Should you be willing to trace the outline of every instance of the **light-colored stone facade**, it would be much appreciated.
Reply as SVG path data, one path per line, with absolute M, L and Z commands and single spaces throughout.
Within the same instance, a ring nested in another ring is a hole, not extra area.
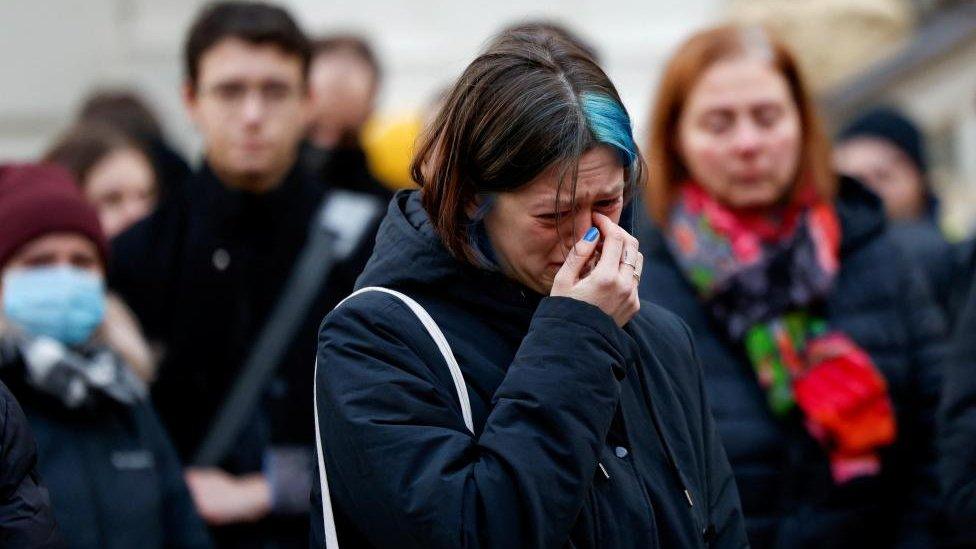
M 798 54 L 812 86 L 819 91 L 826 90 L 889 54 L 909 37 L 913 24 L 913 12 L 906 0 L 731 0 L 728 13 L 733 20 L 751 23 L 762 23 L 768 25 L 781 35 Z

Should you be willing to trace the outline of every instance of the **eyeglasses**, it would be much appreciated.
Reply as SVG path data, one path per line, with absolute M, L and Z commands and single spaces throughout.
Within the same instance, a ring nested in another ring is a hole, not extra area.
M 299 94 L 299 90 L 291 85 L 281 82 L 267 82 L 254 86 L 250 86 L 242 82 L 227 82 L 215 85 L 205 90 L 204 94 L 211 96 L 226 108 L 238 110 L 245 104 L 247 97 L 253 93 L 257 94 L 263 104 L 270 108 L 280 107 Z

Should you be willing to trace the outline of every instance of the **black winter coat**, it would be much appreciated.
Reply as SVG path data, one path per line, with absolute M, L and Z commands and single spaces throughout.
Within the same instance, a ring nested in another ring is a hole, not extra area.
M 226 188 L 205 164 L 183 187 L 182 192 L 114 241 L 109 281 L 133 309 L 151 340 L 162 344 L 164 355 L 153 389 L 153 399 L 184 461 L 192 459 L 280 294 L 305 243 L 326 188 L 296 167 L 276 189 L 260 196 Z M 266 406 L 255 412 L 255 417 L 223 467 L 236 474 L 258 471 L 262 468 L 263 452 L 270 443 L 311 446 L 313 437 L 311 401 L 307 384 L 311 377 L 317 327 L 323 315 L 349 293 L 373 245 L 368 237 L 353 258 L 333 270 L 327 287 L 322 289 L 300 329 L 294 336 L 270 386 Z
M 18 396 L 37 439 L 39 470 L 49 491 L 54 514 L 68 547 L 80 549 L 97 549 L 210 548 L 211 542 L 206 527 L 198 515 L 184 481 L 182 467 L 166 433 L 148 402 L 127 406 L 102 395 L 79 409 L 67 409 L 60 400 L 36 390 L 24 380 L 24 367 L 22 363 L 3 365 L 4 380 Z
M 398 193 L 378 234 L 375 252 L 357 286 L 377 285 L 400 290 L 419 301 L 443 330 L 464 373 L 473 413 L 475 436 L 466 431 L 448 368 L 424 328 L 409 310 L 391 295 L 372 293 L 358 296 L 327 316 L 319 333 L 317 398 L 326 465 L 342 545 L 385 547 L 706 547 L 741 547 L 746 544 L 736 487 L 710 418 L 690 333 L 676 317 L 648 303 L 623 330 L 598 308 L 574 299 L 541 297 L 497 274 L 461 264 L 449 255 L 434 233 L 415 191 Z M 322 545 L 322 516 L 317 488 L 313 494 L 313 547 Z
M 276 189 L 259 195 L 227 188 L 205 164 L 151 215 L 114 240 L 108 281 L 134 310 L 150 339 L 162 345 L 163 357 L 152 392 L 154 402 L 184 462 L 192 460 L 240 372 L 302 252 L 327 188 L 296 165 Z M 221 468 L 236 475 L 264 470 L 266 451 L 273 445 L 312 449 L 313 439 L 313 416 L 309 382 L 312 376 L 317 329 L 323 315 L 351 290 L 373 247 L 370 231 L 347 261 L 335 266 L 288 345 L 262 402 L 256 409 Z M 221 528 L 217 536 L 219 545 L 231 547 L 257 547 L 268 535 L 287 547 L 307 544 L 307 514 L 278 516 L 260 523 Z
M 641 284 L 642 296 L 676 313 L 691 327 L 704 369 L 706 388 L 718 428 L 737 479 L 751 543 L 754 547 L 842 547 L 931 546 L 934 511 L 938 508 L 933 435 L 935 412 L 940 386 L 940 370 L 946 349 L 943 319 L 919 271 L 906 259 L 886 232 L 880 201 L 854 180 L 843 179 L 837 205 L 842 227 L 841 267 L 833 294 L 823 310 L 832 326 L 843 331 L 866 350 L 887 380 L 898 421 L 898 441 L 882 453 L 882 474 L 876 477 L 857 479 L 838 487 L 833 485 L 825 452 L 805 431 L 798 416 L 783 422 L 774 417 L 741 346 L 729 340 L 713 321 L 676 264 L 658 228 L 645 226 L 640 237 L 645 266 Z
M 33 434 L 24 413 L 15 398 L 4 384 L 0 381 L 0 546 L 14 548 L 61 548 L 64 543 L 59 534 L 52 511 L 49 494 L 37 469 L 37 450 Z
M 951 353 L 947 365 L 943 399 L 940 417 L 940 476 L 946 497 L 945 507 L 952 531 L 951 540 L 962 546 L 976 546 L 976 278 L 973 278 L 967 300 L 958 320 Z
M 951 244 L 945 239 L 934 220 L 925 220 L 917 222 L 890 223 L 890 230 L 893 240 L 921 270 L 936 302 L 941 308 L 951 328 L 964 299 L 968 277 L 962 275 L 969 272 L 965 269 L 960 246 Z

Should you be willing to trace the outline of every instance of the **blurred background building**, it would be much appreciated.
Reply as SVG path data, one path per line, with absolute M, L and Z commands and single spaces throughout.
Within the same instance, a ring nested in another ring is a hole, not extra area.
M 900 106 L 916 118 L 929 135 L 936 183 L 945 205 L 945 227 L 956 237 L 968 232 L 976 214 L 976 0 L 629 0 L 463 1 L 446 3 L 429 0 L 284 0 L 311 34 L 339 30 L 359 31 L 373 40 L 385 70 L 377 126 L 397 116 L 419 124 L 420 113 L 466 64 L 494 31 L 519 20 L 550 18 L 570 26 L 598 48 L 604 64 L 642 133 L 660 65 L 676 44 L 693 29 L 725 18 L 767 22 L 782 32 L 799 51 L 811 80 L 823 98 L 824 112 L 833 128 L 869 104 L 884 102 Z M 199 0 L 4 0 L 0 6 L 5 29 L 0 35 L 0 65 L 5 75 L 0 101 L 0 159 L 34 158 L 71 122 L 82 98 L 94 89 L 127 86 L 142 92 L 161 116 L 169 138 L 192 159 L 200 146 L 180 104 L 181 46 L 187 26 L 203 2 Z

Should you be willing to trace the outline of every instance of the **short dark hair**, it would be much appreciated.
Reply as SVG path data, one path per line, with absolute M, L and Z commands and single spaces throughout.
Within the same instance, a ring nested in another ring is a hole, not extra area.
M 365 37 L 351 33 L 335 33 L 321 36 L 312 42 L 312 58 L 314 59 L 320 55 L 340 52 L 350 54 L 361 61 L 370 68 L 374 76 L 374 83 L 378 84 L 382 73 L 380 63 L 374 49 Z
M 311 55 L 311 49 L 308 39 L 292 16 L 284 9 L 278 6 L 260 2 L 217 2 L 208 5 L 201 11 L 190 28 L 184 48 L 186 74 L 191 86 L 195 86 L 199 75 L 199 63 L 206 52 L 224 39 L 235 38 L 257 45 L 274 45 L 284 52 L 300 58 L 302 65 L 302 74 L 307 76 Z
M 118 129 L 130 137 L 148 147 L 163 139 L 161 125 L 152 110 L 138 93 L 128 89 L 103 89 L 94 92 L 86 98 L 79 110 L 77 119 L 79 123 L 86 123 L 91 122 L 109 125 Z
M 45 155 L 43 161 L 57 164 L 68 170 L 82 189 L 92 169 L 102 160 L 114 152 L 122 150 L 134 150 L 143 155 L 151 167 L 152 161 L 141 143 L 118 128 L 103 122 L 87 121 L 78 124 L 65 132 Z
M 493 40 L 486 50 L 469 65 L 451 89 L 442 108 L 420 140 L 410 173 L 422 189 L 422 203 L 443 243 L 453 255 L 474 264 L 477 260 L 469 232 L 473 224 L 466 211 L 479 195 L 516 190 L 553 165 L 558 171 L 560 192 L 568 181 L 570 193 L 574 195 L 580 157 L 595 146 L 607 145 L 617 153 L 627 177 L 625 196 L 629 199 L 643 179 L 644 164 L 634 140 L 629 117 L 612 82 L 588 54 L 563 39 L 536 33 L 507 32 Z

